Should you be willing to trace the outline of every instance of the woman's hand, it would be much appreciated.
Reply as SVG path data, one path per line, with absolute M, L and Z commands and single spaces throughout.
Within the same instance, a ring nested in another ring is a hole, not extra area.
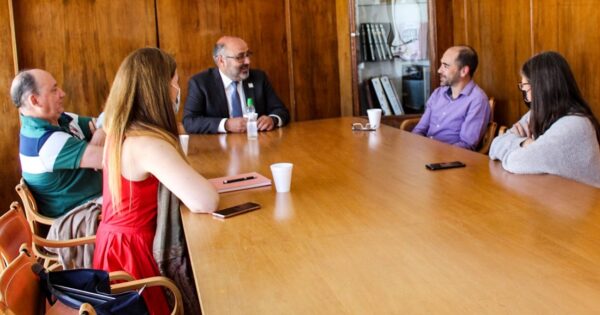
M 535 140 L 531 138 L 528 138 L 526 139 L 522 142 L 521 142 L 520 146 L 524 148 L 531 144 L 531 143 L 535 142 Z
M 510 131 L 515 134 L 521 136 L 519 137 L 531 138 L 531 133 L 528 126 L 524 126 L 517 122 L 512 127 Z

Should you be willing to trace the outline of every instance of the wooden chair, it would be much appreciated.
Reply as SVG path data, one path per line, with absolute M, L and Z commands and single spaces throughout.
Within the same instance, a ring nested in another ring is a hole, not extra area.
M 177 127 L 179 135 L 180 134 L 187 134 L 182 122 L 177 122 Z
M 25 213 L 31 229 L 34 234 L 44 236 L 42 231 L 44 226 L 48 227 L 52 225 L 54 219 L 43 215 L 40 213 L 33 195 L 29 189 L 23 178 L 21 178 L 20 183 L 16 185 L 15 189 L 20 197 Z
M 501 135 L 505 133 L 507 129 L 507 126 L 500 126 L 498 133 L 498 135 Z
M 33 235 L 27 222 L 21 206 L 18 202 L 11 203 L 9 211 L 0 217 L 0 272 L 6 268 L 19 254 L 24 244 L 31 249 L 34 238 L 39 238 Z M 67 240 L 51 241 L 41 238 L 35 241 L 41 246 L 53 248 L 59 248 L 77 246 L 81 245 L 82 240 Z M 111 279 L 130 281 L 135 280 L 132 276 L 125 272 L 121 271 L 111 272 Z M 47 269 L 51 270 L 61 266 L 52 265 Z M 43 257 L 39 257 L 33 256 L 43 262 Z
M 494 97 L 489 97 L 490 115 L 490 121 L 484 134 L 476 150 L 477 152 L 488 155 L 490 147 L 493 140 L 495 138 L 498 125 L 494 120 L 495 101 Z
M 52 224 L 55 219 L 40 214 L 35 199 L 24 180 L 22 178 L 15 188 L 22 202 L 26 218 L 33 236 L 32 239 L 32 248 L 35 256 L 43 259 L 45 268 L 52 269 L 58 267 L 58 256 L 45 250 L 44 247 L 56 248 L 77 246 L 87 244 L 91 244 L 95 242 L 95 236 L 91 236 L 68 240 L 55 241 L 46 239 L 46 231 Z
M 497 127 L 498 126 L 496 122 L 491 121 L 488 125 L 488 126 L 477 149 L 477 152 L 488 155 L 491 144 L 496 135 Z
M 8 314 L 29 315 L 40 314 L 46 304 L 40 288 L 39 278 L 31 269 L 32 265 L 36 263 L 36 260 L 30 253 L 27 245 L 23 245 L 18 257 L 10 263 L 0 276 L 0 312 L 3 314 Z M 170 279 L 163 277 L 153 277 L 143 279 L 124 282 L 111 285 L 111 293 L 119 293 L 131 290 L 137 290 L 145 287 L 162 286 L 171 291 L 175 299 L 175 304 L 171 314 L 181 314 L 183 309 L 181 293 L 175 285 Z M 72 313 L 76 314 L 78 312 L 58 302 L 54 306 L 47 308 L 45 314 L 65 314 Z M 92 306 L 88 304 L 84 304 L 79 310 L 78 314 L 85 314 L 92 315 L 96 314 Z M 110 273 L 110 281 L 120 280 L 123 278 L 115 277 Z
M 410 118 L 406 119 L 401 123 L 399 127 L 402 130 L 411 132 L 420 120 L 421 117 L 413 117 L 415 118 Z
M 495 101 L 494 97 L 489 97 L 490 115 L 490 122 L 488 125 L 483 137 L 478 146 L 476 151 L 485 154 L 487 154 L 491 145 L 492 140 L 494 139 L 498 124 L 494 120 Z M 406 131 L 411 131 L 418 123 L 420 119 L 420 115 L 419 117 L 410 118 L 406 119 L 400 124 L 399 129 Z
M 0 271 L 4 270 L 8 265 L 11 262 L 18 257 L 20 248 L 22 244 L 26 244 L 31 247 L 32 241 L 32 235 L 25 217 L 20 206 L 17 202 L 13 202 L 10 207 L 10 210 L 0 217 Z
M 34 257 L 39 258 L 47 269 L 52 270 L 63 267 L 58 262 L 56 255 L 47 252 L 43 247 L 52 248 L 60 248 L 77 246 L 95 241 L 95 238 L 84 238 L 68 240 L 48 240 L 32 233 L 23 212 L 21 205 L 17 202 L 13 202 L 10 207 L 10 210 L 0 217 L 0 270 L 17 257 L 19 252 L 19 247 L 23 244 L 27 244 L 29 248 L 34 247 L 33 251 Z M 34 249 L 40 247 L 39 252 Z
M 40 278 L 33 272 L 31 268 L 37 261 L 29 252 L 25 244 L 20 253 L 7 267 L 0 276 L 0 313 L 5 314 L 32 315 L 42 314 L 46 304 L 45 299 L 40 288 Z M 89 304 L 83 304 L 79 311 L 71 309 L 60 303 L 57 303 L 53 306 L 47 308 L 46 314 L 82 314 L 95 315 L 96 313 Z
M 490 122 L 496 121 L 494 119 L 495 103 L 495 99 L 494 97 L 490 97 L 489 99 L 490 113 Z

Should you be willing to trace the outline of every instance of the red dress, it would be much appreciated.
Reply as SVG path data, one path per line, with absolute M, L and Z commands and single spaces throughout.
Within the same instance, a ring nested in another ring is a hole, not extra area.
M 153 241 L 156 229 L 157 203 L 157 193 L 159 181 L 151 174 L 147 179 L 140 181 L 129 181 L 121 177 L 122 193 L 119 213 L 114 210 L 108 185 L 108 172 L 105 167 L 103 174 L 103 204 L 102 219 L 97 230 L 96 241 L 93 263 L 94 268 L 110 271 L 117 271 L 122 270 L 128 272 L 136 279 L 151 277 L 160 275 L 157 265 L 153 257 L 152 250 Z M 144 288 L 142 295 L 151 314 L 169 314 L 169 309 L 164 293 L 160 287 Z

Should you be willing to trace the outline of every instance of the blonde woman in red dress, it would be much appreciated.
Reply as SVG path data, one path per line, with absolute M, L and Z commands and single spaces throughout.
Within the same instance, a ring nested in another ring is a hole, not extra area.
M 174 108 L 178 105 L 180 90 L 175 60 L 158 48 L 143 48 L 133 52 L 122 63 L 117 73 L 108 97 L 105 110 L 106 115 L 105 130 L 107 134 L 104 157 L 103 184 L 103 216 L 97 232 L 93 267 L 110 271 L 124 270 L 137 279 L 159 275 L 159 271 L 152 254 L 152 244 L 156 229 L 157 201 L 157 192 L 159 181 L 173 193 L 193 212 L 213 212 L 218 207 L 219 197 L 212 185 L 189 165 L 178 142 L 178 134 Z M 169 314 L 169 309 L 161 288 L 147 288 L 142 294 L 151 314 Z

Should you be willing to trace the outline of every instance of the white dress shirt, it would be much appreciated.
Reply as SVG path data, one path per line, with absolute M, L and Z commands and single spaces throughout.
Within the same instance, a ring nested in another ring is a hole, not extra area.
M 222 79 L 225 90 L 225 94 L 227 99 L 229 114 L 231 119 L 232 107 L 232 103 L 231 96 L 233 87 L 232 83 L 233 81 L 219 69 L 220 74 Z M 237 90 L 240 97 L 242 110 L 242 114 L 245 116 L 247 113 L 246 98 L 243 87 L 243 81 L 239 81 L 237 85 Z M 220 122 L 218 128 L 218 133 L 227 133 L 225 127 L 225 123 L 228 118 L 223 118 Z M 277 115 L 271 114 L 268 116 L 276 117 L 278 122 L 277 127 L 281 127 L 283 124 L 282 119 Z

